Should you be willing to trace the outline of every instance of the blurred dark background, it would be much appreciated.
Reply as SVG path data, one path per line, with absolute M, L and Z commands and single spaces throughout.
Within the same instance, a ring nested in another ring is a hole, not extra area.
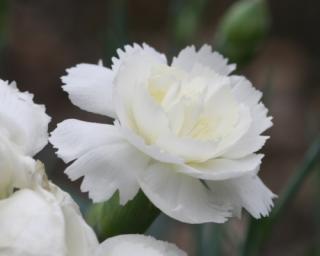
M 105 122 L 110 120 L 80 110 L 71 104 L 66 95 L 61 89 L 60 77 L 65 74 L 65 69 L 81 62 L 97 63 L 101 59 L 108 65 L 117 48 L 132 42 L 145 42 L 170 56 L 176 54 L 178 49 L 188 44 L 200 46 L 205 43 L 211 44 L 215 48 L 215 34 L 220 21 L 226 11 L 235 1 L 227 0 L 173 0 L 169 1 L 127 0 L 16 0 L 6 1 L 0 0 L 0 23 L 1 35 L 0 78 L 17 81 L 19 88 L 34 93 L 36 103 L 46 104 L 48 114 L 53 117 L 50 130 L 59 122 L 67 118 L 75 118 Z M 257 88 L 266 92 L 265 102 L 274 118 L 274 125 L 270 131 L 271 138 L 263 150 L 266 156 L 261 173 L 266 184 L 278 194 L 301 160 L 308 145 L 320 130 L 320 0 L 269 0 L 271 26 L 267 36 L 253 57 L 236 71 L 247 76 Z M 262 255 L 282 256 L 307 255 L 320 255 L 315 252 L 320 243 L 320 174 L 315 173 L 305 183 L 298 196 L 286 210 L 285 214 L 273 231 L 272 239 L 264 246 Z M 191 255 L 210 255 L 215 246 L 220 246 L 221 255 L 235 255 L 235 251 L 243 236 L 246 219 L 234 220 L 223 226 L 211 224 L 200 226 L 191 226 L 178 223 L 161 216 L 151 228 L 150 232 L 159 238 L 175 242 Z M 70 190 L 78 191 L 77 183 L 71 185 L 63 174 L 63 163 L 55 157 L 52 149 L 48 146 L 39 156 L 45 163 L 51 178 Z M 78 192 L 75 196 L 85 208 L 86 200 Z

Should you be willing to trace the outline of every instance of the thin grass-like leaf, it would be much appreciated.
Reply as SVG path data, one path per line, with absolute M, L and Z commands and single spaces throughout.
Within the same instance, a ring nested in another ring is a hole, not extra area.
M 317 163 L 320 161 L 320 137 L 318 137 L 310 147 L 306 154 L 304 159 L 301 165 L 294 174 L 291 178 L 281 194 L 278 199 L 274 208 L 269 217 L 258 220 L 252 218 L 249 225 L 245 242 L 244 243 L 241 254 L 243 256 L 254 256 L 259 255 L 259 251 L 266 240 L 267 240 L 271 233 L 273 226 L 278 222 L 288 205 L 294 198 L 306 179 L 315 168 Z

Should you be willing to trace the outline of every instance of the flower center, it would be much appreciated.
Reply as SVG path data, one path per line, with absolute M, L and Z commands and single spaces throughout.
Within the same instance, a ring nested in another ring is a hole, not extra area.
M 184 71 L 177 68 L 164 65 L 159 65 L 152 69 L 147 85 L 148 90 L 150 95 L 157 104 L 159 104 L 168 117 L 172 132 L 179 137 L 200 140 L 214 140 L 222 138 L 228 134 L 237 121 L 238 117 L 237 103 L 234 98 L 226 77 L 222 77 L 214 73 L 210 76 L 206 76 L 202 74 L 189 74 Z

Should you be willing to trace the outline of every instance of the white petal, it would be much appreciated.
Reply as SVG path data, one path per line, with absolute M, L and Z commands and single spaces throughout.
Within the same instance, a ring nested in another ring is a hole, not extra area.
M 272 126 L 272 117 L 268 117 L 268 109 L 264 105 L 264 104 L 260 102 L 262 96 L 261 92 L 253 87 L 250 81 L 243 77 L 239 76 L 231 76 L 231 83 L 233 86 L 232 91 L 238 102 L 240 102 L 244 104 L 250 108 L 253 121 L 252 124 L 253 127 L 251 128 L 250 133 L 260 134 Z
M 199 180 L 186 175 L 175 172 L 174 167 L 168 164 L 154 163 L 145 170 L 139 179 L 139 183 L 143 191 L 155 206 L 159 208 L 163 212 L 169 216 L 180 221 L 188 223 L 201 223 L 210 222 L 223 223 L 230 215 L 228 207 L 221 207 L 211 200 L 211 193 Z
M 268 215 L 273 205 L 273 201 L 272 201 L 275 196 L 263 183 L 257 175 L 247 175 L 242 177 L 227 180 L 223 181 L 206 181 L 206 183 L 210 188 L 215 196 L 217 201 L 223 203 L 233 206 L 232 207 L 235 215 L 239 215 L 241 212 L 241 208 L 245 208 L 253 217 L 258 218 Z
M 64 216 L 65 224 L 65 229 L 66 245 L 68 249 L 68 256 L 85 256 L 92 255 L 98 245 L 98 241 L 96 236 L 94 232 L 90 226 L 86 223 L 82 216 L 78 207 L 71 197 L 66 193 L 59 189 L 58 187 L 51 183 L 50 188 L 52 192 L 55 196 L 62 210 Z
M 243 76 L 239 76 L 233 75 L 234 76 L 230 76 L 232 88 L 232 92 L 233 94 L 236 98 L 238 102 L 244 103 L 248 106 L 251 107 L 255 105 L 260 101 L 262 97 L 262 93 L 260 91 L 253 87 L 251 82 L 244 77 Z
M 16 87 L 14 83 L 10 84 L 0 79 L 0 132 L 5 136 L 21 150 L 25 154 L 32 156 L 39 152 L 47 143 L 48 139 L 48 124 L 50 121 L 50 117 L 45 112 L 45 107 L 42 105 L 38 105 L 33 102 L 33 95 L 26 92 L 22 93 Z
M 84 175 L 84 178 L 80 189 L 84 192 L 89 192 L 89 197 L 95 202 L 102 202 L 108 200 L 118 189 L 120 193 L 120 203 L 124 204 L 135 196 L 139 189 L 136 178 L 137 172 L 143 170 L 147 164 L 148 158 L 126 142 L 120 141 L 119 142 L 99 147 L 90 151 L 82 156 L 66 169 L 66 173 L 70 179 L 75 180 Z
M 5 198 L 12 194 L 14 188 L 26 188 L 30 187 L 33 175 L 36 169 L 36 161 L 31 157 L 25 155 L 18 150 L 16 146 L 9 141 L 6 137 L 2 137 L 0 133 L 0 199 Z
M 88 64 L 78 64 L 78 65 L 67 70 L 67 75 L 61 78 L 64 84 L 63 88 L 69 95 L 69 97 L 73 104 L 84 110 L 95 113 L 105 115 L 112 117 L 115 117 L 114 108 L 112 98 L 113 92 L 113 86 L 114 72 L 107 68 L 100 65 Z
M 65 255 L 66 251 L 65 237 L 64 230 L 65 226 L 63 214 L 58 204 L 50 193 L 46 193 L 46 197 L 53 203 L 48 203 L 43 197 L 42 195 L 28 189 L 24 189 L 15 193 L 8 199 L 0 201 L 0 250 L 2 255 L 33 256 L 37 255 L 48 256 L 58 256 Z
M 181 164 L 185 161 L 183 159 L 177 156 L 167 152 L 155 145 L 147 145 L 143 139 L 143 138 L 137 135 L 131 130 L 123 125 L 121 125 L 117 122 L 115 122 L 115 125 L 119 130 L 123 136 L 129 143 L 150 157 L 161 162 L 168 163 L 172 163 Z
M 241 158 L 248 155 L 253 153 L 261 149 L 264 144 L 269 137 L 260 134 L 272 126 L 272 117 L 269 117 L 267 108 L 260 101 L 262 95 L 261 92 L 255 89 L 250 82 L 243 77 L 234 76 L 232 77 L 233 85 L 233 92 L 239 102 L 247 105 L 250 109 L 250 114 L 252 118 L 251 124 L 247 132 L 243 135 L 241 139 L 239 140 L 223 154 L 223 157 L 230 158 Z
M 222 75 L 227 75 L 235 70 L 236 66 L 233 64 L 227 64 L 228 60 L 224 58 L 221 54 L 212 51 L 211 47 L 208 45 L 203 45 L 197 52 L 194 46 L 187 47 L 180 52 L 178 56 L 173 59 L 172 66 L 178 67 L 190 72 L 195 64 L 198 63 L 204 66 L 210 67 L 212 69 L 216 72 Z
M 262 148 L 269 136 L 264 136 L 253 134 L 251 134 L 248 132 L 238 141 L 224 153 L 221 157 L 237 159 L 242 158 L 255 152 L 256 152 Z
M 234 144 L 242 138 L 249 128 L 251 123 L 251 118 L 248 109 L 244 106 L 240 106 L 239 111 L 239 116 L 238 121 L 235 125 L 230 133 L 223 137 L 216 140 L 209 140 L 205 141 L 201 140 L 197 140 L 192 138 L 180 138 L 172 134 L 165 134 L 157 140 L 156 144 L 161 148 L 172 154 L 181 158 L 185 159 L 186 162 L 203 162 L 207 161 L 212 158 L 221 156 L 224 152 L 233 147 Z
M 169 132 L 169 124 L 168 119 L 163 110 L 150 96 L 147 92 L 145 88 L 142 86 L 136 88 L 133 102 L 132 106 L 132 115 L 140 135 L 149 143 L 147 144 L 153 144 L 156 140 L 161 134 Z
M 252 106 L 250 110 L 252 118 L 252 121 L 250 126 L 246 133 L 244 134 L 240 140 L 239 140 L 223 154 L 223 157 L 230 158 L 241 158 L 248 155 L 260 150 L 265 143 L 269 136 L 259 135 L 264 131 L 272 126 L 272 118 L 267 116 L 267 110 L 261 102 L 258 105 Z
M 132 45 L 125 45 L 123 51 L 120 47 L 117 51 L 118 57 L 113 57 L 112 60 L 113 64 L 112 65 L 112 70 L 116 73 L 117 73 L 120 67 L 124 61 L 125 61 L 133 55 L 138 53 L 141 52 L 145 52 L 149 55 L 153 56 L 154 58 L 158 59 L 158 61 L 162 63 L 166 63 L 166 59 L 165 55 L 158 52 L 156 50 L 145 43 L 141 46 L 135 43 L 131 46 Z
M 104 145 L 112 144 L 121 140 L 121 134 L 117 130 L 115 126 L 105 124 L 101 124 L 92 122 L 87 122 L 74 119 L 68 119 L 58 124 L 57 128 L 52 132 L 49 139 L 51 144 L 58 149 L 57 155 L 67 163 L 81 156 L 86 153 L 90 150 L 98 147 Z
M 0 201 L 0 254 L 16 256 L 36 256 L 40 255 L 47 256 L 59 256 L 63 255 L 74 256 L 85 256 L 92 255 L 98 244 L 97 238 L 93 231 L 86 223 L 82 217 L 78 207 L 69 195 L 47 180 L 43 166 L 39 161 L 30 183 L 30 188 L 21 189 L 15 192 L 7 198 Z
M 218 143 L 214 141 L 204 141 L 196 140 L 192 138 L 180 138 L 172 134 L 166 134 L 157 140 L 156 145 L 160 148 L 165 150 L 173 155 L 178 156 L 183 159 L 187 162 L 191 162 L 195 161 L 200 162 L 206 161 L 211 158 L 215 155 L 218 147 Z
M 237 159 L 232 159 L 220 158 L 212 159 L 202 163 L 192 163 L 188 165 L 182 165 L 177 168 L 177 171 L 200 179 L 207 180 L 224 180 L 239 177 L 251 173 L 255 172 L 258 167 L 260 166 L 263 155 L 261 154 L 252 154 L 243 158 Z
M 150 74 L 151 69 L 155 66 L 167 63 L 163 56 L 148 48 L 142 48 L 139 46 L 135 45 L 133 49 L 130 46 L 125 47 L 126 51 L 120 59 L 118 65 L 115 78 L 114 83 L 115 87 L 113 97 L 116 110 L 118 118 L 122 124 L 124 124 L 132 129 L 137 129 L 135 126 L 135 121 L 132 115 L 132 107 L 134 104 L 135 97 L 137 88 L 141 87 L 145 87 L 145 84 Z M 132 51 L 127 50 L 132 49 Z
M 110 238 L 103 242 L 98 248 L 94 256 L 140 256 L 144 255 L 149 256 L 187 256 L 186 253 L 181 250 L 172 244 L 154 239 L 154 238 L 142 235 L 121 235 L 114 237 Z

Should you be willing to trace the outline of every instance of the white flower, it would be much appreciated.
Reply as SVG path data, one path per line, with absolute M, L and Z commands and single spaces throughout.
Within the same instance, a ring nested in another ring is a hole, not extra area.
M 0 200 L 0 255 L 13 256 L 107 256 L 132 256 L 137 255 L 162 256 L 186 256 L 186 254 L 174 245 L 141 235 L 122 235 L 108 239 L 101 244 L 99 244 L 96 236 L 91 227 L 87 225 L 82 216 L 77 205 L 70 196 L 48 180 L 46 178 L 42 164 L 38 161 L 37 169 L 33 174 L 31 187 L 16 191 L 7 198 Z
M 16 87 L 15 83 L 8 84 L 8 83 L 0 79 L 0 198 L 4 198 L 11 193 L 14 187 L 18 188 L 25 187 L 30 182 L 30 178 L 35 168 L 35 161 L 31 158 L 46 145 L 48 140 L 48 124 L 51 118 L 46 115 L 44 106 L 33 103 L 33 95 L 26 92 L 22 93 Z
M 173 218 L 188 223 L 223 222 L 232 215 L 239 215 L 243 206 L 255 218 L 268 215 L 271 208 L 274 195 L 262 182 L 257 175 L 263 155 L 256 153 L 264 144 L 268 137 L 260 134 L 272 125 L 271 118 L 267 116 L 267 109 L 260 101 L 262 93 L 252 87 L 251 83 L 242 76 L 229 75 L 236 66 L 227 64 L 227 60 L 206 45 L 197 52 L 194 47 L 187 47 L 168 65 L 166 57 L 147 45 L 125 46 L 125 51 L 118 50 L 119 58 L 113 58 L 113 67 L 109 69 L 100 65 L 80 64 L 68 70 L 68 75 L 62 78 L 64 84 L 63 89 L 68 92 L 71 100 L 74 104 L 85 110 L 115 118 L 114 125 L 101 124 L 70 119 L 60 123 L 50 138 L 50 142 L 58 149 L 57 154 L 67 163 L 74 161 L 65 171 L 72 181 L 84 176 L 81 189 L 89 192 L 89 196 L 96 202 L 108 200 L 117 189 L 120 193 L 120 203 L 124 204 L 135 196 L 140 187 L 154 205 Z
M 108 239 L 99 245 L 96 236 L 91 228 L 86 224 L 79 211 L 78 207 L 69 195 L 50 182 L 44 181 L 48 184 L 42 186 L 38 185 L 32 189 L 23 189 L 16 192 L 6 199 L 0 200 L 0 255 L 13 256 L 112 256 L 133 256 L 137 255 L 160 256 L 186 256 L 186 254 L 174 245 L 141 235 L 122 235 Z
M 155 256 L 186 256 L 185 253 L 172 244 L 156 240 L 152 238 L 141 235 L 123 235 L 107 239 L 100 245 L 94 232 L 91 228 L 84 220 L 79 210 L 78 206 L 68 194 L 49 181 L 44 173 L 44 169 L 42 164 L 38 161 L 37 170 L 33 173 L 32 182 L 28 188 L 21 189 L 13 193 L 7 198 L 0 200 L 0 255 L 13 256 L 101 256 L 109 255 L 110 256 L 142 255 Z
M 0 255 L 17 256 L 92 256 L 98 245 L 97 239 L 91 228 L 86 224 L 81 215 L 78 207 L 69 195 L 47 180 L 40 165 L 38 171 L 33 175 L 34 183 L 30 188 L 22 189 L 14 193 L 6 199 L 0 200 Z
M 108 239 L 98 246 L 94 256 L 139 256 L 143 255 L 152 256 L 186 256 L 186 253 L 177 248 L 175 245 L 166 242 L 155 240 L 154 238 L 141 235 L 121 235 Z

